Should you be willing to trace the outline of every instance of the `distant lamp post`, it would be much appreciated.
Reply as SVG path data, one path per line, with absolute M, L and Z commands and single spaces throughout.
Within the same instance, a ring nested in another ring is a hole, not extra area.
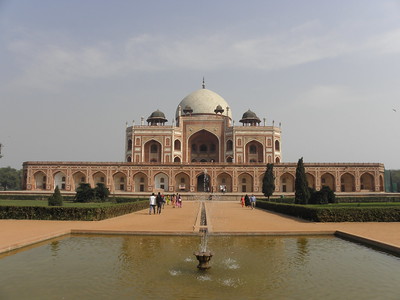
M 3 156 L 1 153 L 2 153 L 2 149 L 3 145 L 0 143 L 0 158 L 4 157 Z

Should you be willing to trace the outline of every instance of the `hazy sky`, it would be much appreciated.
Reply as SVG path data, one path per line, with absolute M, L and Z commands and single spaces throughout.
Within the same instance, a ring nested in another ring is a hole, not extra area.
M 146 118 L 158 108 L 165 113 L 170 124 L 180 101 L 188 94 L 200 88 L 204 75 L 207 88 L 221 95 L 230 105 L 236 124 L 247 109 L 255 111 L 260 119 L 267 118 L 267 124 L 282 122 L 282 149 L 284 162 L 295 162 L 303 156 L 305 162 L 381 162 L 389 169 L 400 169 L 400 1 L 297 1 L 234 1 L 202 0 L 161 1 L 40 0 L 0 0 L 0 142 L 4 145 L 0 167 L 9 166 L 19 169 L 24 161 L 123 161 L 125 124 L 139 123 L 142 116 Z

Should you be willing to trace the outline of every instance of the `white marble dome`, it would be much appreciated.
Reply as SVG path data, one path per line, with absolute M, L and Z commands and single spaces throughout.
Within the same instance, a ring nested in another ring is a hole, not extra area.
M 176 110 L 176 119 L 179 114 L 179 107 L 181 107 L 182 115 L 185 107 L 189 107 L 193 110 L 192 114 L 215 114 L 215 110 L 218 105 L 220 105 L 224 111 L 223 115 L 228 115 L 232 120 L 232 114 L 231 109 L 227 110 L 227 107 L 230 107 L 226 101 L 222 97 L 216 93 L 210 90 L 204 88 L 195 91 L 185 97 L 179 104 Z

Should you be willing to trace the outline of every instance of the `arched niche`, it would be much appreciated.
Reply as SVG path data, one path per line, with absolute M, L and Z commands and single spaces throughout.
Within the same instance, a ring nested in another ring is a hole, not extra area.
M 212 192 L 211 179 L 210 175 L 205 173 L 202 173 L 197 176 L 197 181 L 196 179 L 197 185 L 197 191 L 200 192 Z
M 47 177 L 45 173 L 41 171 L 39 171 L 34 174 L 35 188 L 37 190 L 46 190 L 47 186 L 46 184 L 47 180 Z
M 80 171 L 77 172 L 72 175 L 73 181 L 73 185 L 72 189 L 75 190 L 78 188 L 81 183 L 85 183 L 87 182 L 86 177 L 84 173 Z
M 183 172 L 179 172 L 175 177 L 175 191 L 180 192 L 186 192 L 190 191 L 190 179 L 189 175 Z
M 315 189 L 316 187 L 315 179 L 314 175 L 310 174 L 311 173 L 306 173 L 306 177 L 308 185 L 308 187 Z
M 250 174 L 246 173 L 243 173 L 239 175 L 238 180 L 238 187 L 239 191 L 245 193 L 249 193 L 253 192 L 253 178 Z
M 335 179 L 333 175 L 329 173 L 323 173 L 321 177 L 321 189 L 324 185 L 325 186 L 329 187 L 332 191 L 335 191 L 336 186 L 335 183 Z
M 375 191 L 375 181 L 374 176 L 369 173 L 365 173 L 361 175 L 360 180 L 360 187 L 361 191 Z
M 166 174 L 161 172 L 161 173 L 156 174 L 154 178 L 154 186 L 156 190 L 159 190 L 168 191 L 168 186 L 169 188 L 168 182 L 169 178 Z
M 219 162 L 219 141 L 217 137 L 213 134 L 206 130 L 200 130 L 192 135 L 189 139 L 188 143 L 189 147 L 189 161 L 193 161 L 193 160 L 197 161 L 212 162 Z
M 133 176 L 134 186 L 134 191 L 137 192 L 147 192 L 148 180 L 147 175 L 141 172 L 139 172 Z
M 59 189 L 60 190 L 65 190 L 66 188 L 66 174 L 61 171 L 54 173 L 54 189 L 57 185 Z
M 161 162 L 162 152 L 162 146 L 160 142 L 153 140 L 149 140 L 151 141 L 146 142 L 144 146 L 144 162 Z
M 114 189 L 115 191 L 119 191 L 121 192 L 126 191 L 127 187 L 127 177 L 124 173 L 120 172 L 117 172 L 113 177 Z
M 217 188 L 218 192 L 232 192 L 232 178 L 229 174 L 224 172 L 224 173 L 219 174 L 217 177 Z
M 355 178 L 352 174 L 348 173 L 346 173 L 342 175 L 340 179 L 341 185 L 341 192 L 355 192 Z
M 294 189 L 295 179 L 293 175 L 289 173 L 284 173 L 280 178 L 280 182 L 281 192 L 285 192 L 290 193 L 294 192 Z
M 245 150 L 246 152 L 245 156 L 246 158 L 247 163 L 261 163 L 264 161 L 264 157 L 263 152 L 264 154 L 264 148 L 262 144 L 260 142 L 253 140 L 246 144 Z

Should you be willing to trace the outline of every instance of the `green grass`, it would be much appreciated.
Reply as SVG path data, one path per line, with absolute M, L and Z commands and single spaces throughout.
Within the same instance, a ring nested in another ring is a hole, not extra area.
M 0 206 L 32 206 L 47 207 L 48 205 L 48 201 L 46 200 L 0 200 Z M 104 207 L 108 207 L 114 205 L 114 204 L 110 202 L 98 203 L 78 203 L 64 200 L 63 203 L 63 207 L 80 207 L 91 208 Z

